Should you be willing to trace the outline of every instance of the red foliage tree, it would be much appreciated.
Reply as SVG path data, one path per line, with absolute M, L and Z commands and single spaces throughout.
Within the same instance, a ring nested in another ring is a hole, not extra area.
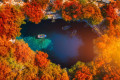
M 20 26 L 23 22 L 23 21 L 25 18 L 23 13 L 19 8 L 17 9 L 16 10 L 15 6 L 11 6 L 8 4 L 4 5 L 2 5 L 0 9 L 0 36 L 3 35 L 5 35 L 9 38 L 15 38 L 15 37 L 20 35 L 20 30 L 21 30 Z
M 117 19 L 118 16 L 114 8 L 115 7 L 111 5 L 113 4 L 109 4 L 109 6 L 108 4 L 105 10 L 106 12 L 106 16 L 112 18 L 113 19 Z
M 117 9 L 118 9 L 116 5 L 118 3 L 112 3 L 108 4 L 107 6 L 104 6 L 106 7 L 102 9 L 104 10 L 103 13 L 104 11 L 104 16 L 107 23 L 107 26 L 108 30 L 106 30 L 108 35 L 111 36 L 115 36 L 119 37 L 120 35 L 119 27 L 120 17 L 118 15 Z
M 74 80 L 92 80 L 93 78 L 91 72 L 90 74 L 90 70 L 87 66 L 83 66 L 81 70 L 78 70 L 75 74 L 75 78 L 72 79 Z
M 34 24 L 38 24 L 40 21 L 41 23 L 41 21 L 44 17 L 44 11 L 43 11 L 40 3 L 36 1 L 31 1 L 33 2 L 29 2 L 24 5 L 23 9 L 26 15 L 28 16 L 29 20 L 29 21 L 34 22 L 36 23 Z
M 40 51 L 38 52 L 37 53 L 35 57 L 35 64 L 39 66 L 40 67 L 44 67 L 48 66 L 50 62 L 47 58 L 48 57 L 47 53 L 45 53 Z
M 63 4 L 62 11 L 62 17 L 67 21 L 76 20 L 80 18 L 82 13 L 81 9 L 82 7 L 82 5 L 78 2 L 80 1 L 74 0 L 70 0 L 72 1 L 67 1 Z

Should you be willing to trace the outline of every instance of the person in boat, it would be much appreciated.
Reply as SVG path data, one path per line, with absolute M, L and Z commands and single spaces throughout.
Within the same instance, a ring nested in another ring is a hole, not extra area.
M 40 38 L 44 38 L 48 36 L 44 34 L 38 34 L 39 35 L 36 37 Z

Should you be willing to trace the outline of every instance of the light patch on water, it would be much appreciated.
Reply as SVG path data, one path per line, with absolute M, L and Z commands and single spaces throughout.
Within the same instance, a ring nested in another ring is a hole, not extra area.
M 60 62 L 67 62 L 68 59 L 74 57 L 78 56 L 79 52 L 78 54 L 78 48 L 83 45 L 83 41 L 82 40 L 77 38 L 77 36 L 69 37 L 71 36 L 63 34 L 55 33 L 51 35 L 50 39 L 52 40 L 53 44 L 53 51 L 56 53 L 54 55 L 60 60 L 62 61 Z

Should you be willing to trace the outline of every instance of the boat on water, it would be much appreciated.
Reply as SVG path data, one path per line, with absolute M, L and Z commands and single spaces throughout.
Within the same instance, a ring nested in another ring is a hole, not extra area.
M 68 26 L 64 26 L 63 25 L 62 30 L 67 30 L 71 27 L 73 26 L 69 25 Z
M 39 35 L 36 37 L 40 38 L 44 38 L 48 36 L 44 34 L 38 34 Z

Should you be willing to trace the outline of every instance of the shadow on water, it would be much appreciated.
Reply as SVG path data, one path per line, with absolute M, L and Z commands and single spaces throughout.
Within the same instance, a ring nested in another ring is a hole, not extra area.
M 94 40 L 97 36 L 98 35 L 94 32 L 92 30 L 85 22 L 67 22 L 61 19 L 59 19 L 55 21 L 57 22 L 52 23 L 51 20 L 42 20 L 42 22 L 38 24 L 33 24 L 35 23 L 28 22 L 24 25 L 21 26 L 22 28 L 21 32 L 23 37 L 32 36 L 37 36 L 39 34 L 46 34 L 49 39 L 53 42 L 53 50 L 51 51 L 44 49 L 41 51 L 47 52 L 49 55 L 49 59 L 53 62 L 62 66 L 60 67 L 68 67 L 68 68 L 73 65 L 78 61 L 88 62 L 92 60 L 95 56 L 94 52 L 93 51 L 93 38 Z M 67 30 L 62 30 L 62 27 L 67 25 L 71 25 L 73 27 L 71 27 Z M 77 31 L 76 35 L 75 35 L 71 37 L 71 35 L 74 30 L 78 30 Z

